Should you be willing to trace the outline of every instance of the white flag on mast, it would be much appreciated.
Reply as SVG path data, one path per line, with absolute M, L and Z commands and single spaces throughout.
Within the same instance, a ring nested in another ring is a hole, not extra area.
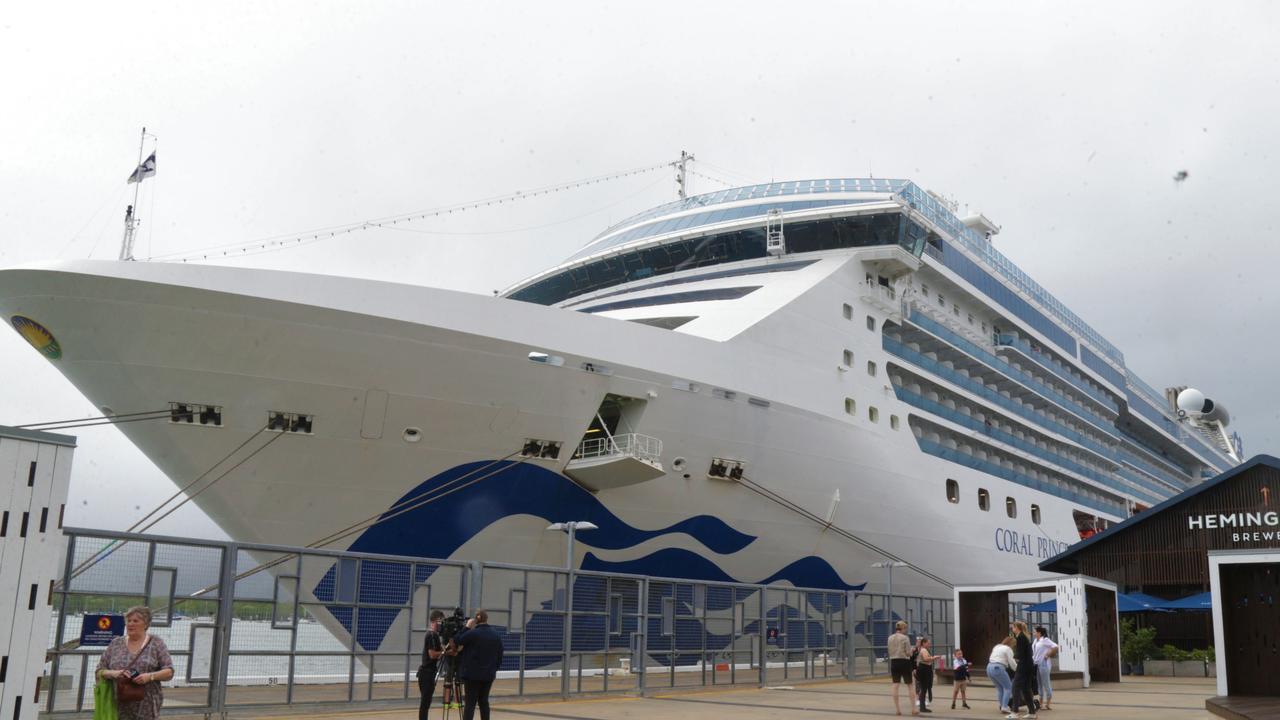
M 131 184 L 152 176 L 156 173 L 156 154 L 154 151 L 143 163 L 139 165 L 129 177 L 127 183 Z

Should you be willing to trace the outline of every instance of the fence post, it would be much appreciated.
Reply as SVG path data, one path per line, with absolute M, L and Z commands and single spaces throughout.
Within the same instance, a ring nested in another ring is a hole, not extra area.
M 574 573 L 571 559 L 566 572 L 566 586 L 565 617 L 562 640 L 563 646 L 563 667 L 561 687 L 562 699 L 567 700 L 570 694 L 571 688 L 570 676 L 573 656 L 572 650 L 573 594 Z M 573 531 L 569 530 L 570 536 L 571 539 Z
M 647 662 L 648 613 L 649 593 L 650 587 L 648 578 L 644 578 L 640 581 L 639 614 L 638 622 L 639 638 L 637 644 L 637 653 L 632 660 L 632 669 L 635 673 L 638 667 L 639 676 L 637 680 L 637 686 L 640 696 L 644 696 L 646 690 Z
M 852 627 L 853 609 L 856 599 L 856 591 L 847 591 L 844 597 L 844 605 L 842 617 L 843 641 L 845 653 L 845 678 L 852 681 L 855 677 L 856 663 Z
M 56 700 L 59 674 L 61 669 L 61 653 L 65 630 L 67 597 L 69 591 L 75 551 L 76 535 L 72 533 L 66 533 L 67 543 L 65 551 L 65 558 L 61 586 L 53 648 L 57 651 L 52 657 L 50 684 L 47 700 L 47 712 L 52 712 L 56 706 Z M 81 708 L 81 698 L 77 698 L 77 709 Z M 80 691 L 82 696 L 84 691 L 83 686 Z
M 471 561 L 465 591 L 468 605 L 472 615 L 481 608 L 483 584 L 484 564 L 482 561 Z
M 769 659 L 768 655 L 769 647 L 768 641 L 769 633 L 768 612 L 764 610 L 768 608 L 768 588 L 760 587 L 760 622 L 756 624 L 755 643 L 760 649 L 760 666 L 755 668 L 759 675 L 758 685 L 763 688 L 765 684 L 769 682 Z
M 227 686 L 229 674 L 229 657 L 232 625 L 234 612 L 235 573 L 238 557 L 239 545 L 232 542 L 224 545 L 219 584 L 219 604 L 216 622 L 214 658 L 215 664 L 210 678 L 213 683 L 210 713 L 217 713 L 222 720 L 227 719 L 226 700 Z

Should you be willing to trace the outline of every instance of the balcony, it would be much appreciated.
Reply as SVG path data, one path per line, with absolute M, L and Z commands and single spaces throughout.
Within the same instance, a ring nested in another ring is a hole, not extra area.
M 1078 432 L 1050 419 L 1042 413 L 1005 397 L 967 376 L 962 375 L 919 352 L 913 350 L 886 335 L 882 337 L 882 346 L 887 352 L 911 363 L 956 386 L 1016 415 L 1071 440 L 1109 460 L 1118 461 L 1118 455 L 1114 449 L 1110 449 Z
M 582 442 L 565 468 L 565 474 L 582 485 L 593 491 L 612 489 L 638 484 L 663 476 L 665 471 L 661 463 L 662 441 L 653 437 L 632 433 L 586 439 Z
M 917 437 L 917 442 L 921 450 L 928 454 L 1037 490 L 1063 498 L 1088 508 L 1122 517 L 1127 514 L 1123 505 L 1105 499 L 1089 497 L 1082 493 L 1066 488 L 1055 486 L 1041 480 L 1035 479 L 996 464 L 947 447 L 940 443 Z
M 1073 376 L 1068 368 L 1057 366 L 1052 357 L 1037 349 L 1027 340 L 1008 334 L 1001 334 L 996 337 L 997 347 L 1007 347 L 1017 350 L 1024 356 L 1033 361 L 1062 380 L 1069 383 L 1115 414 L 1119 414 L 1119 406 L 1116 402 L 1101 391 L 1091 386 L 1081 378 Z
M 911 323 L 963 352 L 983 364 L 1053 403 L 1110 436 L 1116 437 L 1115 426 L 1099 413 L 1062 394 L 1026 371 L 1013 367 L 1006 359 L 993 354 L 987 349 L 913 308 L 909 319 Z
M 895 394 L 899 400 L 974 432 L 975 439 L 979 439 L 979 434 L 1000 442 L 1034 457 L 1099 483 L 1114 491 L 1132 494 L 1144 502 L 1157 504 L 1171 495 L 1170 491 L 1163 489 L 1161 494 L 1150 494 L 1151 487 L 1143 490 L 1120 483 L 1114 478 L 1101 471 L 1076 462 L 1049 449 L 1039 447 L 1034 443 L 982 422 L 957 410 L 927 399 L 920 395 L 904 388 L 895 386 Z

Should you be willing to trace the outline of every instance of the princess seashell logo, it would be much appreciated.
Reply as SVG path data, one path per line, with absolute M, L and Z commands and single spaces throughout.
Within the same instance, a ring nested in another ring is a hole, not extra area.
M 61 346 L 51 332 L 41 324 L 24 316 L 16 315 L 11 318 L 11 324 L 23 338 L 49 360 L 59 360 L 62 356 Z

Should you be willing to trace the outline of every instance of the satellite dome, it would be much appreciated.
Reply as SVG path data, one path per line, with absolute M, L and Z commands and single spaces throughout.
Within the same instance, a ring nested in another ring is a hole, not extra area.
M 1176 402 L 1178 408 L 1188 414 L 1204 412 L 1207 399 L 1201 391 L 1193 388 L 1186 388 L 1178 394 Z

